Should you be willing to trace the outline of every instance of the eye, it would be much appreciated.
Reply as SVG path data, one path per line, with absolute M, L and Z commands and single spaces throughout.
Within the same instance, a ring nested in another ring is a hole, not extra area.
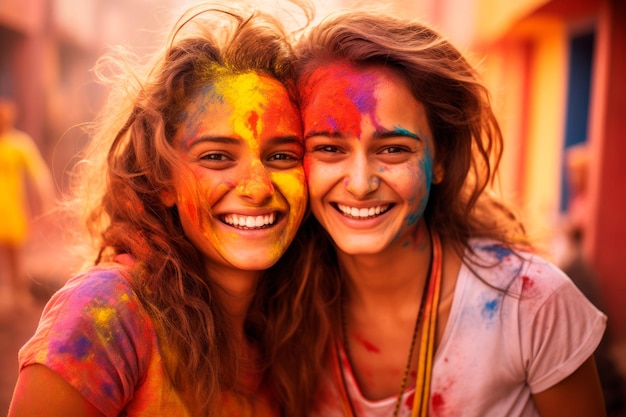
M 341 152 L 340 148 L 336 146 L 332 145 L 320 145 L 314 148 L 313 147 L 313 152 L 335 153 L 337 153 Z
M 210 151 L 203 153 L 198 156 L 198 161 L 203 168 L 207 169 L 216 170 L 220 170 L 227 169 L 233 166 L 236 162 L 235 158 L 229 153 L 222 151 Z
M 292 150 L 277 150 L 269 155 L 266 160 L 266 165 L 272 169 L 281 170 L 289 170 L 297 167 L 302 165 L 302 152 L 296 152 Z
M 200 160 L 211 161 L 231 161 L 233 160 L 229 156 L 222 152 L 211 152 L 202 155 L 201 154 L 199 158 Z
M 289 161 L 300 160 L 300 157 L 292 153 L 286 152 L 279 152 L 281 153 L 276 153 L 272 155 L 267 159 L 270 161 Z
M 384 148 L 378 153 L 385 154 L 399 153 L 406 152 L 410 152 L 411 150 L 404 147 L 398 146 L 389 146 Z

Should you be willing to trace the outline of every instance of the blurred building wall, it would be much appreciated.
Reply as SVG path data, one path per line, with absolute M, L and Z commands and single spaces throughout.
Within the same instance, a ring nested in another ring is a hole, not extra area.
M 626 2 L 619 0 L 531 0 L 512 2 L 502 2 L 494 0 L 474 0 L 473 19 L 465 19 L 465 24 L 473 26 L 472 30 L 445 25 L 446 19 L 441 20 L 440 29 L 457 43 L 467 42 L 493 95 L 494 104 L 501 122 L 506 143 L 502 167 L 501 188 L 506 199 L 521 209 L 532 235 L 549 251 L 551 241 L 558 232 L 559 220 L 567 209 L 567 192 L 564 165 L 566 149 L 579 141 L 587 144 L 590 170 L 587 208 L 583 223 L 585 254 L 597 272 L 609 319 L 609 331 L 623 347 L 626 342 L 626 309 L 623 304 L 623 297 L 626 292 L 626 275 L 622 262 L 626 253 L 626 186 L 625 140 L 626 119 L 622 114 L 626 104 L 626 38 L 626 30 L 620 22 L 626 21 Z M 431 0 L 443 8 L 440 17 L 455 13 L 455 1 Z M 580 39 L 590 42 L 591 51 L 579 51 Z M 458 33 L 474 33 L 470 42 Z M 589 61 L 580 63 L 581 56 Z
M 107 92 L 95 82 L 91 70 L 96 60 L 110 45 L 123 44 L 136 51 L 146 52 L 162 35 L 163 23 L 170 1 L 132 0 L 2 0 L 0 4 L 0 95 L 12 95 L 18 103 L 20 113 L 17 126 L 32 135 L 52 169 L 59 188 L 64 189 L 67 184 L 66 172 L 73 165 L 76 152 L 80 150 L 86 139 L 81 125 L 92 120 L 102 104 Z

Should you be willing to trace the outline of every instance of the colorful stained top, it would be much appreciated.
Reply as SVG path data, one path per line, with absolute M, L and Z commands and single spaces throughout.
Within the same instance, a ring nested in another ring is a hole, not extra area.
M 119 266 L 113 265 L 94 269 L 69 280 L 66 285 L 53 296 L 45 308 L 36 333 L 19 352 L 20 369 L 34 363 L 42 364 L 55 371 L 97 408 L 108 417 L 119 416 L 189 416 L 178 393 L 173 387 L 165 372 L 155 329 L 152 322 L 133 291 Z M 237 415 L 244 416 L 252 415 L 250 404 L 234 400 L 226 394 L 221 409 L 223 416 Z
M 428 416 L 433 417 L 539 417 L 531 396 L 550 388 L 570 375 L 594 352 L 604 333 L 607 317 L 591 304 L 568 277 L 553 265 L 538 256 L 523 252 L 516 254 L 493 242 L 474 239 L 471 243 L 475 254 L 467 252 L 466 256 L 478 261 L 481 266 L 473 265 L 471 269 L 463 265 L 460 270 L 449 317 L 441 342 L 435 353 Z M 360 391 L 344 352 L 340 344 L 339 358 L 356 413 L 360 417 L 380 417 L 392 415 L 396 400 L 396 396 L 376 401 L 367 400 Z M 338 382 L 328 376 L 315 412 L 310 415 L 316 417 L 345 417 Z M 399 416 L 410 417 L 415 393 L 414 384 L 403 395 Z

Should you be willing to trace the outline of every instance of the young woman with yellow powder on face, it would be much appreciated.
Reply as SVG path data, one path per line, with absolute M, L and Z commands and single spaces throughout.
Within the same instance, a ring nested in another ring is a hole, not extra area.
M 132 75 L 116 76 L 112 96 L 93 138 L 90 157 L 95 160 L 107 149 L 103 167 L 89 160 L 79 166 L 82 202 L 91 234 L 97 243 L 96 263 L 69 281 L 47 304 L 37 332 L 19 353 L 20 373 L 9 416 L 256 416 L 303 415 L 314 389 L 317 362 L 304 356 L 316 347 L 317 305 L 304 296 L 306 283 L 292 273 L 299 256 L 291 244 L 306 210 L 301 121 L 292 93 L 292 53 L 281 25 L 265 14 L 205 6 L 184 16 L 157 62 L 134 90 L 124 83 L 139 79 Z M 210 23 L 205 16 L 232 23 L 225 28 Z M 228 34 L 219 42 L 212 33 Z M 188 35 L 186 29 L 200 29 Z

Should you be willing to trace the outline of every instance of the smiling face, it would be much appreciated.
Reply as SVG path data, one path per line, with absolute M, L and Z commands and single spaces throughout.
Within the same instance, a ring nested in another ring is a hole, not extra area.
M 330 234 L 339 250 L 349 254 L 374 254 L 395 246 L 405 246 L 413 239 L 427 204 L 432 181 L 434 150 L 432 135 L 423 105 L 414 98 L 405 82 L 391 71 L 380 67 L 359 68 L 345 64 L 332 64 L 315 70 L 300 87 L 303 94 L 303 118 L 306 150 L 305 163 L 312 211 L 321 224 Z
M 222 75 L 212 84 L 201 89 L 189 104 L 183 117 L 185 121 L 176 134 L 175 143 L 182 165 L 173 172 L 177 195 L 164 198 L 167 203 L 176 204 L 186 237 L 204 254 L 212 268 L 223 267 L 244 270 L 263 270 L 273 265 L 285 251 L 292 240 L 305 212 L 307 196 L 302 162 L 303 150 L 300 118 L 283 85 L 272 78 L 254 73 Z

